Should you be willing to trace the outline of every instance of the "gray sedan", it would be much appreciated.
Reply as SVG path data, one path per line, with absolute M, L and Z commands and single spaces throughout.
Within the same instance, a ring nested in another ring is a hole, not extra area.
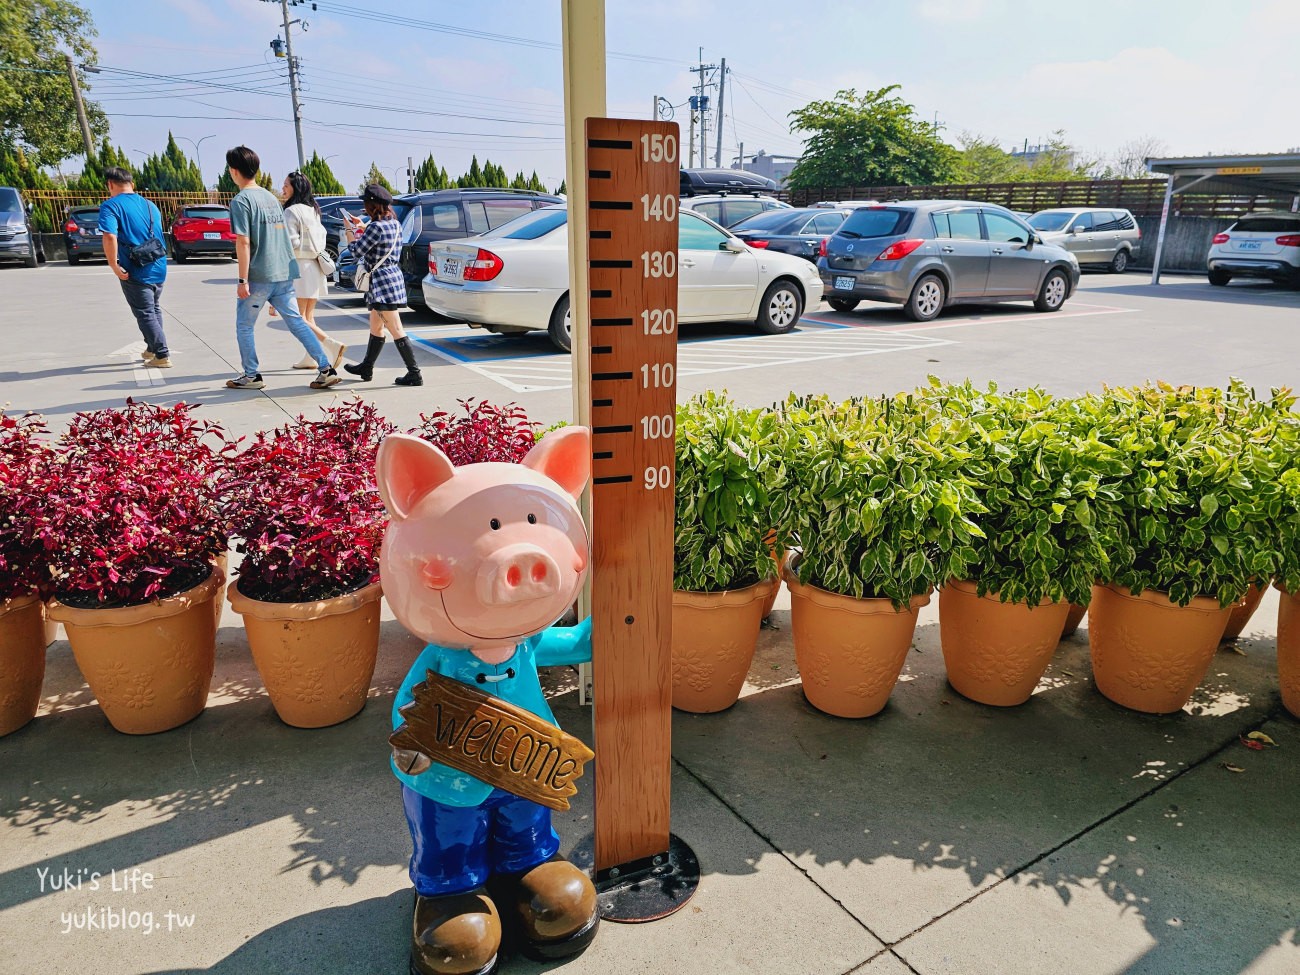
M 932 320 L 951 304 L 1031 300 L 1038 311 L 1057 312 L 1079 284 L 1078 259 L 1061 247 L 1045 243 L 1024 221 L 999 205 L 951 200 L 897 202 L 856 210 L 828 240 L 824 254 L 817 262 L 828 303 L 837 311 L 850 311 L 863 300 L 903 304 L 906 316 L 919 322 Z

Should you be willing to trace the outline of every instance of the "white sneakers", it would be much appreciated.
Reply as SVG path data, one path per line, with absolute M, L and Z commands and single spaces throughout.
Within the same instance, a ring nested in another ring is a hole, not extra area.
M 330 360 L 332 368 L 337 369 L 341 363 L 347 347 L 343 344 L 331 338 L 327 338 L 321 342 L 323 348 Z M 304 354 L 303 358 L 292 367 L 296 369 L 318 369 L 316 361 L 308 354 Z

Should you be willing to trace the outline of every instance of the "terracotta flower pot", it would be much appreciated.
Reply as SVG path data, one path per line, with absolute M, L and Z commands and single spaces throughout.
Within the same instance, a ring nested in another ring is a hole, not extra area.
M 288 725 L 303 728 L 320 728 L 340 723 L 359 713 L 364 706 L 376 664 L 379 634 L 381 588 L 378 582 L 340 596 L 314 602 L 276 603 L 257 600 L 243 594 L 237 581 L 229 589 L 228 597 L 234 612 L 242 614 L 251 652 L 278 715 Z
M 1300 718 L 1300 593 L 1295 594 L 1289 593 L 1279 585 L 1274 584 L 1280 594 L 1279 613 L 1277 633 L 1277 655 L 1280 687 L 1283 704 L 1293 716 Z
M 784 580 L 792 596 L 792 629 L 797 663 L 807 700 L 817 709 L 836 716 L 858 718 L 873 716 L 884 708 L 900 674 L 914 633 L 919 609 L 929 603 L 929 594 L 913 597 L 908 608 L 896 610 L 889 599 L 861 599 L 839 595 L 800 582 L 790 559 L 784 567 Z
M 1094 675 L 1099 691 L 1115 703 L 1142 712 L 1162 714 L 1176 712 L 1186 704 L 1209 668 L 1231 611 L 1210 597 L 1195 597 L 1187 607 L 1179 607 L 1162 592 L 1146 590 L 1136 597 L 1127 588 L 1114 585 L 1095 585 L 1089 610 L 1090 626 L 1089 635 Z
M 1253 582 L 1243 598 L 1232 605 L 1228 623 L 1225 629 L 1222 640 L 1229 641 L 1237 639 L 1256 611 L 1265 591 L 1266 587 Z
M 224 575 L 215 565 L 207 579 L 185 592 L 150 603 L 122 608 L 81 609 L 51 599 L 48 610 L 50 618 L 62 622 L 79 668 L 113 728 L 125 734 L 151 734 L 175 728 L 197 717 L 205 708 L 215 664 L 215 626 L 211 602 L 224 582 Z
M 46 646 L 42 602 L 34 595 L 0 600 L 0 737 L 22 728 L 33 719 L 38 709 L 46 662 Z
M 980 703 L 1003 707 L 1019 705 L 1028 700 L 1047 667 L 1059 643 L 1071 604 L 1046 600 L 1033 607 L 1026 603 L 1002 603 L 994 593 L 979 597 L 975 582 L 952 582 L 940 589 L 939 602 L 941 644 L 949 682 L 960 694 Z
M 1061 639 L 1065 639 L 1073 635 L 1082 621 L 1088 610 L 1087 607 L 1072 603 L 1068 603 L 1068 611 L 1060 637 Z
M 724 710 L 736 703 L 754 655 L 765 604 L 778 585 L 778 579 L 769 579 L 740 590 L 717 592 L 674 591 L 672 617 L 672 706 L 680 710 L 698 713 L 711 713 Z

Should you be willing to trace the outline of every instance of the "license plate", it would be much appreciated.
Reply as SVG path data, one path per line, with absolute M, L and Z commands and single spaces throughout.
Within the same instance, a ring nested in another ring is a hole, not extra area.
M 1257 240 L 1238 241 L 1238 249 L 1243 250 L 1260 250 L 1262 242 Z
M 92 231 L 92 236 L 102 236 L 103 231 L 97 228 Z
M 451 258 L 444 258 L 441 263 L 439 276 L 455 279 L 459 278 L 461 274 L 461 265 L 459 260 Z
M 203 235 L 203 239 L 208 240 L 220 240 L 222 235 L 218 232 L 205 232 Z
M 851 276 L 836 276 L 833 280 L 833 285 L 836 290 L 853 290 L 855 286 L 855 278 Z

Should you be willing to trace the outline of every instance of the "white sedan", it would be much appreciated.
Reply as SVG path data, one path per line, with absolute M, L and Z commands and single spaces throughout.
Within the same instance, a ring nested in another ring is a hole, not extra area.
M 569 317 L 567 210 L 558 205 L 534 211 L 481 236 L 431 244 L 428 273 L 421 284 L 427 307 L 441 315 L 501 334 L 547 329 L 553 343 L 563 351 L 571 350 Z M 779 334 L 793 330 L 805 308 L 821 301 L 823 285 L 812 263 L 790 255 L 753 249 L 729 232 L 697 214 L 683 210 L 679 211 L 678 318 L 682 323 L 750 320 L 762 333 Z

